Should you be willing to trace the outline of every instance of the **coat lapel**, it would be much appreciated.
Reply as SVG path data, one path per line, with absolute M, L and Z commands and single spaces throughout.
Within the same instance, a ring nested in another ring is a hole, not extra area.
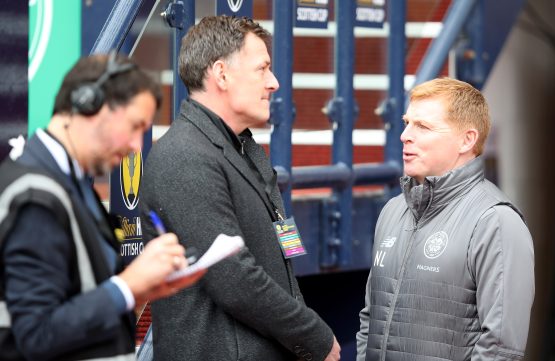
M 241 175 L 253 188 L 264 203 L 272 218 L 275 219 L 273 208 L 267 195 L 263 187 L 255 176 L 245 160 L 239 154 L 233 146 L 225 137 L 221 132 L 203 112 L 190 104 L 188 101 L 184 101 L 181 106 L 181 116 L 188 120 L 206 136 L 217 148 L 221 149 L 223 155 L 226 159 Z M 265 179 L 267 178 L 263 175 Z

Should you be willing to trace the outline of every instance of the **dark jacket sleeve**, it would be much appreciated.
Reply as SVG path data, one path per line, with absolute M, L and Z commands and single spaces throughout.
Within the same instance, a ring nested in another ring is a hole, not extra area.
M 12 322 L 12 330 L 19 348 L 28 360 L 52 360 L 63 354 L 76 349 L 109 339 L 117 332 L 120 320 L 119 314 L 107 290 L 103 286 L 82 294 L 72 281 L 72 277 L 78 277 L 78 271 L 72 262 L 74 251 L 72 241 L 51 212 L 41 206 L 27 205 L 21 209 L 21 213 L 13 229 L 5 240 L 3 249 L 4 273 L 4 280 L 6 288 L 6 299 Z
M 269 216 L 254 226 L 255 216 L 248 221 L 244 215 L 247 210 L 260 214 L 267 215 L 267 210 L 260 199 L 255 196 L 248 197 L 247 193 L 254 193 L 253 189 L 246 188 L 244 194 L 231 194 L 229 175 L 217 159 L 210 159 L 210 155 L 190 154 L 194 151 L 187 150 L 187 154 L 181 154 L 179 159 L 173 158 L 174 166 L 185 171 L 177 177 L 162 172 L 150 172 L 156 178 L 148 180 L 159 190 L 148 196 L 148 203 L 155 204 L 161 211 L 169 229 L 175 232 L 186 247 L 193 245 L 204 253 L 218 234 L 240 235 L 250 242 L 262 242 L 268 246 L 265 256 L 281 264 L 281 269 L 285 270 L 284 260 L 278 248 L 274 248 L 277 244 Z M 305 353 L 310 352 L 315 360 L 323 360 L 332 348 L 333 334 L 331 330 L 319 316 L 277 283 L 259 264 L 248 248 L 236 255 L 213 266 L 199 284 L 207 293 L 212 301 L 233 318 L 254 329 L 263 335 L 280 343 L 292 353 L 301 350 Z M 250 234 L 245 234 L 240 225 L 249 222 Z M 244 202 L 236 201 L 244 196 Z M 243 214 L 242 219 L 238 218 L 237 214 Z M 252 232 L 253 226 L 259 232 Z M 242 211 L 236 207 L 245 207 Z

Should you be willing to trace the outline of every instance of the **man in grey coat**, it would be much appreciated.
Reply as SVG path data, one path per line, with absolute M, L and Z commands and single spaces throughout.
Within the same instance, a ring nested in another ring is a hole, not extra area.
M 274 171 L 262 147 L 255 143 L 248 127 L 265 124 L 269 117 L 270 96 L 280 86 L 270 69 L 270 58 L 267 51 L 268 33 L 251 19 L 219 16 L 204 18 L 183 37 L 179 65 L 180 75 L 190 93 L 189 99 L 183 102 L 180 114 L 168 131 L 153 147 L 148 157 L 142 185 L 142 215 L 152 208 L 158 212 L 169 231 L 176 233 L 183 244 L 196 247 L 203 254 L 218 234 L 241 235 L 247 247 L 243 251 L 211 267 L 201 283 L 191 289 L 152 306 L 154 356 L 156 360 L 326 360 L 338 360 L 340 348 L 331 330 L 317 314 L 305 305 L 288 259 L 284 257 L 273 223 L 285 217 Z M 145 235 L 153 237 L 155 233 L 145 218 Z
M 366 304 L 360 314 L 361 327 L 357 335 L 357 361 L 400 360 L 406 361 L 435 360 L 519 360 L 523 357 L 527 339 L 530 313 L 534 296 L 534 258 L 532 238 L 518 210 L 498 188 L 484 178 L 482 152 L 490 127 L 490 120 L 487 103 L 481 93 L 468 84 L 454 79 L 444 78 L 423 83 L 412 90 L 408 109 L 403 118 L 406 126 L 401 136 L 405 176 L 401 180 L 402 194 L 389 201 L 381 212 L 375 232 L 372 269 L 367 283 Z

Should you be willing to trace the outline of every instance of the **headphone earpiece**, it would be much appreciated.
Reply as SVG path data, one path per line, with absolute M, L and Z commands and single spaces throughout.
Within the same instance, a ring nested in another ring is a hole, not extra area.
M 72 107 L 75 113 L 78 113 L 87 116 L 91 116 L 95 114 L 99 111 L 102 106 L 104 102 L 104 93 L 100 87 L 95 83 L 88 83 L 80 86 L 76 89 L 71 92 L 71 97 Z
M 116 51 L 114 50 L 109 53 L 106 69 L 104 72 L 95 82 L 82 84 L 71 92 L 71 100 L 73 111 L 86 116 L 91 116 L 98 113 L 105 101 L 105 95 L 102 86 L 107 80 L 117 75 L 128 71 L 134 68 L 136 66 L 130 63 L 124 64 L 118 64 L 116 61 Z

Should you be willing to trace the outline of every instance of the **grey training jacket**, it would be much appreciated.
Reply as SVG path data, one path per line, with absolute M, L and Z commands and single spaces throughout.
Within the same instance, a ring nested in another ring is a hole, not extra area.
M 373 264 L 367 284 L 366 305 L 360 313 L 361 328 L 357 335 L 357 361 L 370 360 L 436 361 L 443 360 L 518 360 L 523 357 L 527 339 L 530 313 L 534 295 L 534 256 L 531 236 L 519 213 L 500 190 L 483 177 L 483 159 L 479 157 L 441 177 L 427 177 L 423 185 L 418 185 L 411 177 L 402 177 L 403 194 L 389 201 L 381 213 L 377 224 L 373 250 Z

